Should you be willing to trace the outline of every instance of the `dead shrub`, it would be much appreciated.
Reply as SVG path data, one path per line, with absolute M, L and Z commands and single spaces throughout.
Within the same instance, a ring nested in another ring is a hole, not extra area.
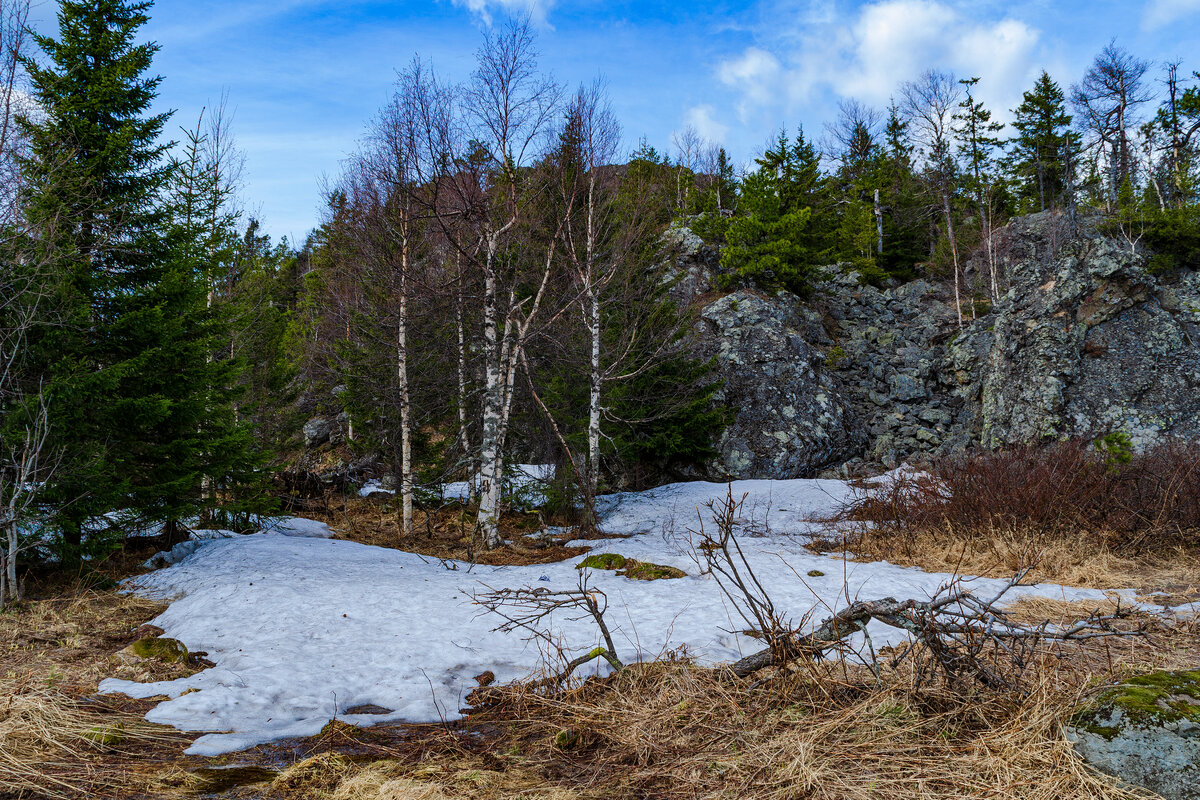
M 1064 547 L 1090 552 L 1103 550 L 1120 557 L 1131 558 L 1200 546 L 1200 444 L 1175 439 L 1137 453 L 1101 448 L 1091 440 L 1078 438 L 1043 447 L 1019 447 L 997 452 L 973 451 L 933 461 L 924 472 L 903 474 L 861 492 L 836 518 L 849 534 L 845 545 L 857 551 L 899 553 L 910 559 L 931 548 L 931 535 L 944 551 L 946 538 L 988 540 L 999 559 L 1028 558 L 1029 554 Z

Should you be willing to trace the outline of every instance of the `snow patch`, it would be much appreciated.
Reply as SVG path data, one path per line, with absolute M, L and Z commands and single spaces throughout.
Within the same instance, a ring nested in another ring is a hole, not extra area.
M 438 561 L 410 553 L 326 538 L 333 533 L 322 523 L 294 518 L 270 526 L 267 534 L 189 542 L 194 548 L 174 565 L 134 580 L 132 590 L 173 603 L 154 623 L 192 650 L 206 650 L 215 667 L 187 678 L 147 684 L 109 679 L 99 689 L 139 697 L 168 695 L 146 718 L 184 730 L 207 732 L 187 752 L 213 756 L 277 739 L 316 734 L 333 716 L 360 725 L 456 717 L 475 675 L 490 668 L 501 682 L 526 677 L 539 668 L 540 652 L 517 636 L 493 631 L 499 621 L 472 604 L 472 593 L 488 588 L 538 586 L 553 590 L 577 588 L 575 561 L 519 567 L 490 567 Z M 599 498 L 603 530 L 632 537 L 586 542 L 595 550 L 681 568 L 689 577 L 667 581 L 636 582 L 606 571 L 590 574 L 591 585 L 608 593 L 607 620 L 623 660 L 651 659 L 682 645 L 703 663 L 728 662 L 761 648 L 759 641 L 724 631 L 744 629 L 711 577 L 699 575 L 688 530 L 713 523 L 704 504 L 726 497 L 726 484 L 684 483 Z M 885 597 L 928 599 L 952 577 L 883 563 L 854 563 L 804 550 L 803 543 L 855 489 L 841 480 L 736 481 L 731 488 L 736 499 L 746 493 L 742 548 L 776 604 L 797 620 L 811 610 L 815 624 L 851 599 Z M 555 619 L 554 632 L 573 654 L 598 645 L 597 631 L 586 620 Z M 1103 592 L 1044 585 L 1014 589 L 1012 599 L 1028 594 L 1072 600 L 1103 599 Z M 903 633 L 873 622 L 868 628 L 876 648 L 902 641 Z M 385 715 L 346 715 L 346 709 L 369 704 L 395 710 Z M 1000 590 L 1000 581 L 977 579 L 970 586 L 983 594 Z

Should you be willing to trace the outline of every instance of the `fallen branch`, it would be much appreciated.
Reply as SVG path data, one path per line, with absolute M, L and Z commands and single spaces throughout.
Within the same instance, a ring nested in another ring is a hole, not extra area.
M 504 622 L 493 630 L 507 633 L 519 630 L 526 631 L 529 639 L 542 642 L 555 652 L 565 666 L 548 677 L 527 685 L 534 689 L 556 689 L 567 683 L 578 668 L 599 658 L 603 659 L 618 672 L 626 667 L 619 657 L 604 616 L 607 606 L 607 597 L 604 592 L 588 586 L 586 572 L 580 575 L 578 590 L 553 591 L 545 588 L 529 588 L 490 590 L 472 596 L 475 604 L 502 618 Z M 574 658 L 569 657 L 559 641 L 552 636 L 547 624 L 551 616 L 563 612 L 583 612 L 570 619 L 576 620 L 591 617 L 599 630 L 604 644 Z M 467 699 L 477 703 L 483 697 L 479 689 Z
M 1037 647 L 1044 642 L 1078 641 L 1103 637 L 1144 635 L 1144 628 L 1123 631 L 1110 627 L 1112 622 L 1132 616 L 1132 609 L 1119 606 L 1111 615 L 1095 613 L 1066 627 L 1053 626 L 1048 620 L 1034 626 L 1014 621 L 998 604 L 1015 587 L 1020 586 L 1032 567 L 1021 568 L 991 599 L 982 599 L 956 581 L 942 588 L 930 601 L 884 599 L 854 602 L 823 621 L 811 634 L 792 633 L 785 647 L 776 646 L 748 656 L 729 666 L 732 674 L 742 678 L 762 669 L 801 657 L 816 659 L 844 646 L 845 641 L 873 621 L 908 632 L 915 643 L 923 645 L 935 664 L 949 677 L 974 679 L 991 688 L 1011 687 L 1015 674 L 1023 671 Z M 911 643 L 890 661 L 892 668 L 915 651 Z

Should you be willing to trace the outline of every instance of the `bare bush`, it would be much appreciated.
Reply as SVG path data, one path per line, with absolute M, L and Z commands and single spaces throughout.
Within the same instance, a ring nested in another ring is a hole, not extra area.
M 1161 547 L 1196 544 L 1200 526 L 1200 444 L 1174 440 L 1129 455 L 1125 463 L 1081 437 L 1045 447 L 1021 447 L 999 452 L 970 452 L 935 461 L 924 473 L 899 475 L 862 493 L 838 515 L 841 521 L 869 523 L 856 532 L 872 538 L 888 537 L 902 546 L 926 531 L 946 526 L 979 531 L 1014 525 L 1031 531 L 1046 542 L 1061 538 L 1092 537 L 1123 553 L 1138 554 Z
M 474 603 L 505 620 L 495 630 L 506 633 L 522 631 L 541 645 L 545 653 L 558 660 L 563 666 L 546 678 L 532 683 L 526 688 L 539 689 L 559 689 L 568 684 L 576 669 L 601 657 L 616 671 L 622 670 L 625 666 L 619 657 L 604 616 L 607 609 L 607 597 L 605 593 L 588 585 L 586 570 L 580 574 L 578 589 L 555 591 L 544 588 L 492 589 L 473 595 Z M 603 640 L 602 644 L 579 656 L 571 657 L 561 640 L 554 636 L 550 625 L 553 615 L 567 613 L 573 621 L 591 617 Z M 469 699 L 477 705 L 486 702 L 487 698 L 477 693 Z

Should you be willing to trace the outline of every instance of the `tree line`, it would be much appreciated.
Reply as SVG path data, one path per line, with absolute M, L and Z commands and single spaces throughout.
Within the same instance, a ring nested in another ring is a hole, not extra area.
M 558 465 L 550 501 L 584 527 L 595 526 L 598 494 L 681 475 L 710 455 L 729 414 L 716 403 L 712 363 L 697 353 L 693 312 L 670 297 L 678 275 L 661 237 L 670 225 L 686 225 L 720 249 L 720 285 L 809 294 L 831 270 L 850 270 L 878 284 L 922 275 L 952 285 L 961 322 L 1007 288 L 994 234 L 1012 216 L 1033 212 L 1101 216 L 1111 231 L 1155 252 L 1154 269 L 1195 268 L 1200 253 L 1196 182 L 1200 91 L 1168 63 L 1156 93 L 1150 66 L 1111 42 L 1067 91 L 1044 72 L 1012 111 L 1011 138 L 976 97 L 981 79 L 932 70 L 902 85 L 885 111 L 846 101 L 819 141 L 782 128 L 753 163 L 739 167 L 720 146 L 684 129 L 663 153 L 644 141 L 629 154 L 602 81 L 568 89 L 539 69 L 534 35 L 518 20 L 485 33 L 471 76 L 451 83 L 418 56 L 398 73 L 392 99 L 370 120 L 354 153 L 327 187 L 322 222 L 299 248 L 269 239 L 240 205 L 242 160 L 223 99 L 170 136 L 171 115 L 149 113 L 161 80 L 151 72 L 157 46 L 137 40 L 151 4 L 132 0 L 62 0 L 56 37 L 29 32 L 26 0 L 0 0 L 0 538 L 3 543 L 0 598 L 18 593 L 17 556 L 77 567 L 95 562 L 137 528 L 156 532 L 170 545 L 196 524 L 248 525 L 247 516 L 274 510 L 270 471 L 296 456 L 296 431 L 310 413 L 342 416 L 353 452 L 375 454 L 397 479 L 399 530 L 414 536 L 415 509 L 433 503 L 444 480 L 467 479 L 473 525 L 482 545 L 500 546 L 505 483 L 520 457 Z

